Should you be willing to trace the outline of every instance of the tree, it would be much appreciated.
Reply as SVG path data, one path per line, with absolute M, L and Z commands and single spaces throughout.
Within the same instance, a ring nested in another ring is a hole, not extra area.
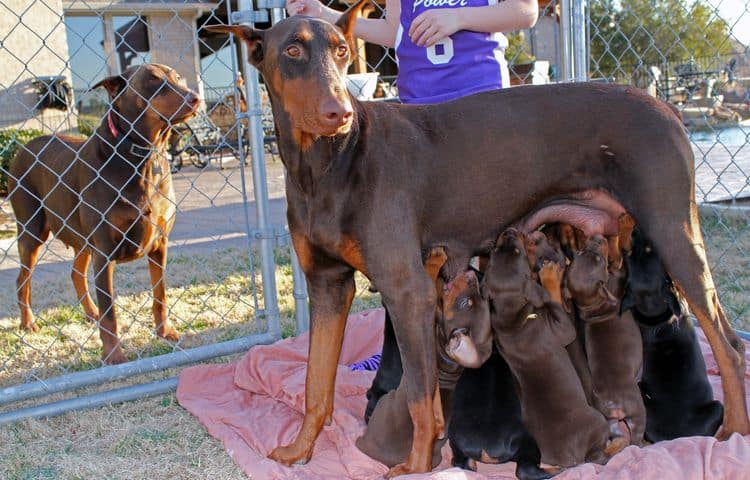
M 732 49 L 729 27 L 725 21 L 716 15 L 712 7 L 702 0 L 590 0 L 590 71 L 592 77 L 615 77 L 628 80 L 633 71 L 640 66 L 656 65 L 660 66 L 666 63 L 682 63 L 705 57 L 716 57 L 730 53 Z

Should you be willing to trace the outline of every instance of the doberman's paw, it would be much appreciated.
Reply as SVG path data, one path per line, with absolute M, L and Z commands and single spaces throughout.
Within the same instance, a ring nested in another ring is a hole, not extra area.
M 430 470 L 428 469 L 419 469 L 411 467 L 405 463 L 403 463 L 393 467 L 386 473 L 385 478 L 390 479 L 397 477 L 401 475 L 405 475 L 417 473 L 424 473 Z
M 24 324 L 20 325 L 20 329 L 27 332 L 37 332 L 41 329 L 40 328 L 35 322 L 31 321 L 31 322 Z
M 128 362 L 129 361 L 120 348 L 118 348 L 109 353 L 102 353 L 102 360 L 105 364 L 110 365 L 114 365 Z
M 727 410 L 725 407 L 725 413 L 724 420 L 715 435 L 715 438 L 722 441 L 727 439 L 734 433 L 738 433 L 744 436 L 750 434 L 750 424 L 746 415 L 732 416 L 727 415 Z
M 722 424 L 719 428 L 714 436 L 717 440 L 721 441 L 725 441 L 729 439 L 733 433 L 738 433 L 744 436 L 749 435 L 748 431 L 734 430 L 726 427 Z
M 161 338 L 165 339 L 172 342 L 176 342 L 179 340 L 180 336 L 176 329 L 172 327 L 168 327 L 166 328 L 162 328 L 161 330 L 157 330 L 157 335 Z
M 267 457 L 273 460 L 284 465 L 289 466 L 296 464 L 304 465 L 310 460 L 312 453 L 312 448 L 299 447 L 296 443 L 289 444 L 291 445 L 276 447 Z

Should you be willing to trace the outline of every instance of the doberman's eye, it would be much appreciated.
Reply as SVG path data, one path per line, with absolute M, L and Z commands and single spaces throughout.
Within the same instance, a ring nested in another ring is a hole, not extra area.
M 298 46 L 294 45 L 290 45 L 292 46 L 287 47 L 285 51 L 288 56 L 295 58 L 299 57 L 301 54 L 301 50 Z
M 461 310 L 466 310 L 471 309 L 473 305 L 473 301 L 470 299 L 465 297 L 458 300 L 458 308 Z
M 339 45 L 336 50 L 336 55 L 341 58 L 345 57 L 348 53 L 348 49 L 349 50 L 347 45 Z

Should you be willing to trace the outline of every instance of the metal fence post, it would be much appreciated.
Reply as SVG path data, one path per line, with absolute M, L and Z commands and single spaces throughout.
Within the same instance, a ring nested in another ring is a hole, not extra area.
M 248 62 L 247 46 L 243 42 L 241 46 L 243 75 L 246 80 L 245 86 L 248 105 L 249 131 L 252 159 L 253 183 L 257 223 L 258 228 L 256 236 L 260 246 L 261 272 L 263 284 L 264 312 L 269 332 L 273 335 L 280 335 L 281 330 L 275 276 L 275 264 L 273 248 L 275 240 L 275 233 L 270 221 L 267 181 L 265 165 L 264 136 L 262 125 L 262 112 L 259 88 L 259 78 L 257 70 Z M 253 5 L 251 0 L 239 0 L 238 7 L 240 16 L 250 13 L 253 20 Z M 251 27 L 253 22 L 244 20 L 240 23 L 248 23 Z
M 588 53 L 587 17 L 586 18 L 587 4 L 586 0 L 569 0 L 572 5 L 571 12 L 571 23 L 572 55 L 573 77 L 576 82 L 583 82 L 588 80 L 588 62 L 589 58 Z
M 565 81 L 570 81 L 574 79 L 573 52 L 572 44 L 573 40 L 571 37 L 572 30 L 571 25 L 571 9 L 572 3 L 576 0 L 560 0 L 561 9 L 560 16 L 560 47 L 561 51 L 560 80 Z
M 306 279 L 300 265 L 293 244 L 290 249 L 291 251 L 291 260 L 293 279 L 293 293 L 295 304 L 296 334 L 301 334 L 309 329 L 309 306 Z M 285 17 L 285 12 L 284 7 L 287 0 L 258 0 L 258 8 L 270 10 L 272 24 L 276 24 Z

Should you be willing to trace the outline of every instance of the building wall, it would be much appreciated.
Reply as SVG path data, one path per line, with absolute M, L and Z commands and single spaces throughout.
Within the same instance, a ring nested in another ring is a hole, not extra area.
M 0 32 L 11 32 L 0 44 L 0 115 L 0 129 L 9 128 L 35 128 L 50 132 L 67 130 L 75 126 L 75 118 L 70 113 L 49 109 L 39 112 L 34 108 L 38 101 L 38 95 L 32 81 L 37 76 L 63 75 L 70 81 L 71 76 L 66 64 L 68 56 L 68 48 L 65 27 L 63 22 L 61 0 L 47 0 L 43 2 L 32 0 L 3 0 L 4 9 L 0 9 Z
M 148 13 L 151 62 L 163 64 L 173 67 L 185 80 L 190 88 L 199 93 L 203 99 L 203 84 L 200 80 L 200 61 L 196 29 L 197 12 L 173 13 Z

